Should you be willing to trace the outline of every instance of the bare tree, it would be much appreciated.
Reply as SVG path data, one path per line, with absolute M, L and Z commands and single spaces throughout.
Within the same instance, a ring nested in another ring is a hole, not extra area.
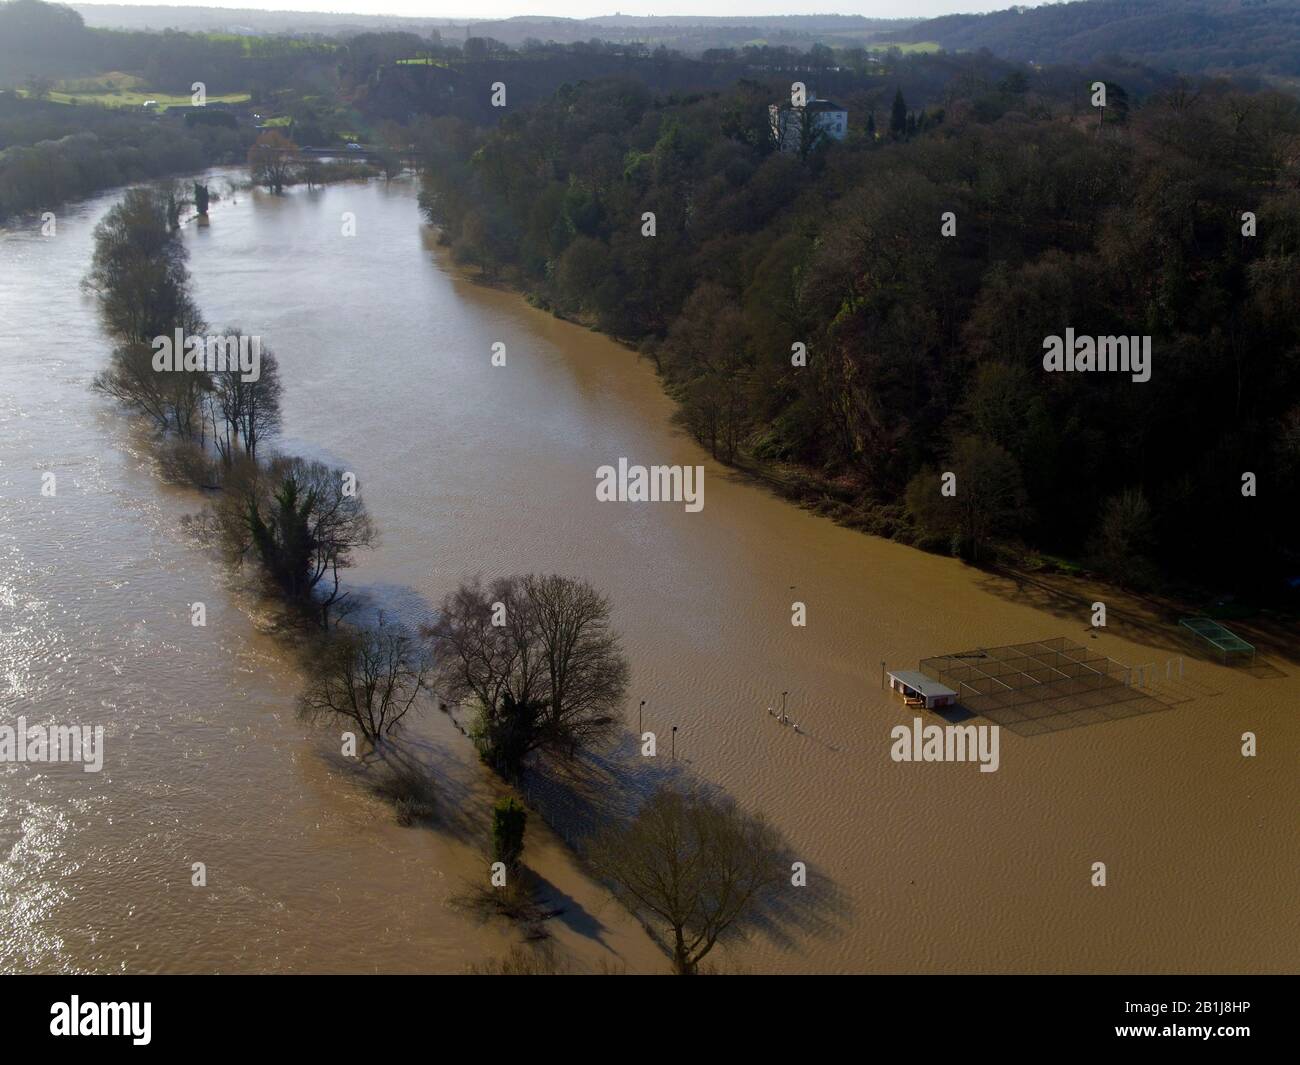
M 160 432 L 173 431 L 184 440 L 192 440 L 202 435 L 204 402 L 211 385 L 210 375 L 202 369 L 161 371 L 154 368 L 152 348 L 138 343 L 127 343 L 113 350 L 108 368 L 97 374 L 92 381 L 92 388 L 121 402 L 135 412 L 151 419 Z
M 168 394 L 169 376 L 155 371 L 152 364 L 153 354 L 149 346 L 137 343 L 124 345 L 114 350 L 110 357 L 109 367 L 94 376 L 92 388 L 119 401 L 136 412 L 153 420 L 158 430 L 165 431 L 171 425 L 171 401 Z
M 294 179 L 298 158 L 298 146 L 278 130 L 269 130 L 260 134 L 248 153 L 248 159 L 252 180 L 277 195 Z
M 629 682 L 629 666 L 609 622 L 610 602 L 587 583 L 555 575 L 531 575 L 522 578 L 523 590 L 540 647 L 548 682 L 545 692 L 547 734 L 551 743 L 567 745 L 572 755 L 579 745 L 597 742 L 607 734 L 614 721 L 614 713 L 621 704 Z
M 373 746 L 397 729 L 425 685 L 430 666 L 426 649 L 402 626 L 386 622 L 381 613 L 377 627 L 337 632 L 325 642 L 311 664 L 311 677 L 299 700 L 299 713 L 305 720 L 340 719 L 355 724 Z
M 206 406 L 215 444 L 225 465 L 232 463 L 237 448 L 241 447 L 250 458 L 256 458 L 258 443 L 278 432 L 281 422 L 280 405 L 282 390 L 278 369 L 278 361 L 268 348 L 260 351 L 259 373 L 256 380 L 247 380 L 239 365 L 230 365 L 225 369 L 214 370 L 211 375 L 211 389 Z M 240 335 L 231 328 L 226 335 L 233 339 Z
M 630 824 L 608 827 L 594 842 L 588 856 L 598 874 L 611 882 L 630 908 L 665 928 L 671 943 L 674 972 L 691 976 L 721 938 L 743 935 L 763 899 L 784 877 L 783 845 L 777 832 L 760 816 L 747 814 L 728 800 L 711 797 L 704 792 L 663 786 L 647 801 Z
M 485 587 L 479 577 L 464 582 L 442 601 L 437 622 L 423 632 L 437 650 L 440 688 L 448 698 L 457 701 L 472 700 L 486 708 L 498 707 L 507 694 L 518 700 L 529 700 L 540 691 L 540 656 L 530 614 L 515 578 L 500 578 Z
M 485 760 L 510 779 L 520 775 L 526 755 L 544 747 L 573 755 L 579 746 L 596 742 L 611 728 L 628 683 L 628 666 L 609 622 L 609 602 L 586 583 L 558 576 L 529 575 L 497 579 L 487 587 L 477 578 L 464 584 L 444 600 L 436 623 L 424 631 L 436 651 L 440 689 L 453 701 L 472 701 L 480 717 L 474 731 Z

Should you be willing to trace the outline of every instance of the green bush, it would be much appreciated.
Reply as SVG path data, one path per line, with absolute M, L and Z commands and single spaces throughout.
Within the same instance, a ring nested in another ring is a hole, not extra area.
M 504 797 L 497 802 L 493 811 L 493 860 L 504 863 L 507 868 L 512 870 L 518 867 L 524 847 L 524 839 L 527 817 L 526 809 L 513 797 Z

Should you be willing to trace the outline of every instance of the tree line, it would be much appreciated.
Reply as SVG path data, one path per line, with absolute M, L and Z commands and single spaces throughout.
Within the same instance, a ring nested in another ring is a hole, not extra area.
M 17 84 L 30 75 L 61 77 L 99 72 L 126 71 L 138 73 L 154 90 L 189 94 L 193 81 L 203 81 L 211 94 L 248 90 L 260 97 L 295 84 L 304 84 L 331 77 L 338 59 L 338 44 L 319 38 L 306 40 L 288 36 L 247 37 L 201 33 L 124 31 L 87 27 L 80 13 L 67 6 L 34 0 L 12 0 L 0 4 L 0 85 Z
M 1300 73 L 1300 5 L 1293 0 L 1078 0 L 1029 8 L 1019 7 L 977 15 L 951 15 L 920 21 L 907 29 L 884 34 L 882 40 L 936 42 L 953 51 L 988 49 L 1007 58 L 1045 63 L 1088 61 L 1100 56 L 1118 53 L 1140 57 L 1144 62 L 1185 72 L 1223 72 L 1293 77 Z
M 19 97 L 16 93 L 0 91 L 0 224 L 19 215 L 56 208 L 63 203 L 114 186 L 156 179 L 243 160 L 251 138 L 246 131 L 205 124 L 184 125 L 157 121 L 154 117 L 121 109 L 66 105 Z

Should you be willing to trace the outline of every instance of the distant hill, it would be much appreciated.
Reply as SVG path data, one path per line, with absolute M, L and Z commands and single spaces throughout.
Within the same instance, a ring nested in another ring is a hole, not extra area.
M 1122 55 L 1151 65 L 1188 73 L 1243 73 L 1284 78 L 1300 78 L 1300 0 L 1082 0 L 1027 9 L 1017 8 L 980 15 L 952 15 L 923 21 L 883 37 L 901 42 L 935 41 L 948 50 L 977 50 L 985 48 L 1002 57 L 1040 63 L 1084 63 L 1103 56 Z
M 840 46 L 872 40 L 882 32 L 904 28 L 915 20 L 871 18 L 853 15 L 809 15 L 710 17 L 686 15 L 660 16 L 614 15 L 577 19 L 540 14 L 497 20 L 472 18 L 472 2 L 462 5 L 462 17 L 412 17 L 321 12 L 266 11 L 235 7 L 182 7 L 165 5 L 71 4 L 91 27 L 134 30 L 206 32 L 319 34 L 328 35 L 402 31 L 427 35 L 436 29 L 444 38 L 489 37 L 516 48 L 529 39 L 570 43 L 596 38 L 614 42 L 640 42 L 693 52 L 758 42 L 806 48 L 815 43 Z

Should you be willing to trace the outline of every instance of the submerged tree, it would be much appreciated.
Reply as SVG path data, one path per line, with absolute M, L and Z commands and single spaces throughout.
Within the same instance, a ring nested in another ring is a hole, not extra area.
M 188 291 L 187 252 L 171 220 L 168 193 L 155 188 L 133 188 L 104 216 L 94 231 L 94 253 L 86 284 L 96 293 L 107 331 L 124 344 L 151 344 L 157 336 L 172 337 L 178 327 L 186 335 L 202 333 L 203 320 Z
M 282 390 L 277 360 L 271 350 L 259 348 L 257 376 L 247 375 L 237 363 L 230 362 L 223 368 L 213 370 L 210 375 L 211 384 L 207 405 L 207 415 L 212 428 L 213 437 L 224 464 L 229 466 L 239 449 L 255 460 L 259 444 L 279 430 L 281 419 L 280 405 Z M 227 331 L 228 338 L 239 340 L 238 331 L 232 328 Z
M 253 182 L 276 194 L 281 193 L 294 179 L 298 157 L 298 146 L 278 130 L 267 130 L 258 136 L 248 154 L 248 161 Z
M 331 610 L 348 598 L 340 589 L 339 571 L 352 565 L 355 550 L 373 545 L 376 532 L 350 474 L 322 463 L 296 458 L 274 460 L 243 498 L 249 541 L 273 583 L 287 598 L 318 611 L 322 627 L 329 628 Z M 323 598 L 315 596 L 322 583 L 327 590 Z
M 308 720 L 336 719 L 355 725 L 373 746 L 398 728 L 424 687 L 430 664 L 424 647 L 402 626 L 386 622 L 381 614 L 377 627 L 338 632 L 325 641 L 311 661 L 308 684 L 299 698 L 299 715 Z
M 527 819 L 527 811 L 519 801 L 512 796 L 506 796 L 497 802 L 493 810 L 493 860 L 504 864 L 509 872 L 515 872 L 518 868 L 522 857 Z
M 594 843 L 588 856 L 597 874 L 609 880 L 630 908 L 667 930 L 676 974 L 692 975 L 721 938 L 742 935 L 759 912 L 764 894 L 778 886 L 785 874 L 781 837 L 760 815 L 750 815 L 729 802 L 697 790 L 682 791 L 664 785 L 645 804 L 631 823 L 608 828 Z
M 522 776 L 528 755 L 542 747 L 546 738 L 545 719 L 546 703 L 538 699 L 523 698 L 518 700 L 511 692 L 505 691 L 497 707 L 490 712 L 480 711 L 470 733 L 485 763 L 507 780 L 514 782 Z
M 160 431 L 172 431 L 188 441 L 202 432 L 202 401 L 211 383 L 202 360 L 187 368 L 183 361 L 185 340 L 203 333 L 204 323 L 190 295 L 186 248 L 176 236 L 175 190 L 131 188 L 94 229 L 94 254 L 85 285 L 95 292 L 106 330 L 118 341 L 107 368 L 96 375 L 91 386 L 152 420 Z M 160 365 L 157 360 L 170 349 L 171 364 Z
M 510 780 L 522 773 L 527 755 L 543 747 L 573 756 L 579 747 L 599 742 L 611 729 L 627 688 L 628 666 L 610 622 L 608 600 L 584 582 L 555 575 L 528 575 L 500 579 L 485 587 L 478 579 L 465 583 L 443 601 L 437 622 L 424 631 L 437 653 L 440 687 L 451 699 L 472 701 L 478 715 L 473 732 L 484 760 Z

